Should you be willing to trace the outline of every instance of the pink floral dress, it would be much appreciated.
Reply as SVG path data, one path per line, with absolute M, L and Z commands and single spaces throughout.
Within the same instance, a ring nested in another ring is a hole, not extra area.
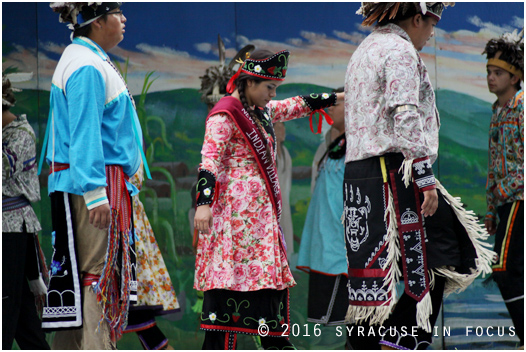
M 254 291 L 264 289 L 275 289 L 280 290 L 291 287 L 296 284 L 290 270 L 285 252 L 281 244 L 279 225 L 269 195 L 255 159 L 241 132 L 227 114 L 221 113 L 208 117 L 202 151 L 202 162 L 199 169 L 212 173 L 217 181 L 214 197 L 215 201 L 211 207 L 213 222 L 210 234 L 200 234 L 197 250 L 194 288 L 201 291 L 216 289 L 224 289 L 236 291 Z M 266 106 L 271 122 L 285 121 L 304 117 L 312 111 L 300 96 L 280 101 L 272 101 Z M 273 137 L 265 132 L 268 144 L 273 145 Z M 272 155 L 275 164 L 276 154 L 272 147 Z

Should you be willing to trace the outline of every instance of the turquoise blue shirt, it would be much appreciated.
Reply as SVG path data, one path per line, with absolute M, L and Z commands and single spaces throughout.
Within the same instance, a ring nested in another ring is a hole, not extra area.
M 102 48 L 88 38 L 78 36 L 65 50 L 57 65 L 52 81 L 50 96 L 50 126 L 46 161 L 50 165 L 54 162 L 70 164 L 69 169 L 55 172 L 48 177 L 48 192 L 61 191 L 84 196 L 89 209 L 107 202 L 104 189 L 106 185 L 105 165 L 122 165 L 124 173 L 131 177 L 135 174 L 141 164 L 142 133 L 136 112 L 125 83 L 113 66 L 107 62 L 108 57 Z M 139 191 L 129 182 L 128 188 L 134 195 Z

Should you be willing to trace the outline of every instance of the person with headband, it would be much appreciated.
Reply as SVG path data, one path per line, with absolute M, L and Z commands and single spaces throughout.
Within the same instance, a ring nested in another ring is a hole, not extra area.
M 138 171 L 143 158 L 147 176 L 149 173 L 142 148 L 142 134 L 133 98 L 122 77 L 107 53 L 124 39 L 126 18 L 120 7 L 122 3 L 50 3 L 52 10 L 60 14 L 60 22 L 66 22 L 72 31 L 72 43 L 65 48 L 52 77 L 49 120 L 42 154 L 49 165 L 48 190 L 51 200 L 53 253 L 47 303 L 43 315 L 43 328 L 56 331 L 52 345 L 53 349 L 114 349 L 127 323 L 129 305 L 137 300 L 136 266 L 131 197 L 139 192 L 128 180 Z
M 208 115 L 196 190 L 197 207 L 194 222 L 197 247 L 194 288 L 205 293 L 201 316 L 201 329 L 206 331 L 202 349 L 235 349 L 238 333 L 260 335 L 263 348 L 293 348 L 288 338 L 290 330 L 289 288 L 296 285 L 288 264 L 282 231 L 279 227 L 282 208 L 281 196 L 276 167 L 276 138 L 272 123 L 308 116 L 343 99 L 343 94 L 314 94 L 275 101 L 276 91 L 285 78 L 289 64 L 289 51 L 285 50 L 275 53 L 266 50 L 258 49 L 242 62 L 238 70 L 227 84 L 227 95 L 219 100 Z
M 520 341 L 520 346 L 524 346 L 524 181 L 524 95 L 521 86 L 524 76 L 524 31 L 503 34 L 499 39 L 492 39 L 487 43 L 483 54 L 487 55 L 487 80 L 489 91 L 497 96 L 497 100 L 492 107 L 492 115 L 489 130 L 488 174 L 486 188 L 487 210 L 484 222 L 489 235 L 495 235 L 495 251 L 498 255 L 497 261 L 494 263 L 492 277 L 498 285 Z
M 2 75 L 2 82 L 2 349 L 9 350 L 13 348 L 13 342 L 15 339 L 20 349 L 49 349 L 39 318 L 47 289 L 48 274 L 44 256 L 40 246 L 37 233 L 41 230 L 41 226 L 31 204 L 40 200 L 40 186 L 37 174 L 36 153 L 36 136 L 25 114 L 16 116 L 10 110 L 16 103 L 14 92 L 16 91 L 7 75 Z
M 353 54 L 347 67 L 345 86 L 346 163 L 343 186 L 345 235 L 348 263 L 349 307 L 346 318 L 349 323 L 357 327 L 351 337 L 352 349 L 378 348 L 378 342 L 382 349 L 425 349 L 432 341 L 432 329 L 438 316 L 444 294 L 463 290 L 481 273 L 489 273 L 493 253 L 484 241 L 489 236 L 472 212 L 465 211 L 458 199 L 451 196 L 434 176 L 432 166 L 437 157 L 440 121 L 432 85 L 424 62 L 419 53 L 433 35 L 445 7 L 454 3 L 430 2 L 364 2 L 357 13 L 364 17 L 362 26 L 377 24 L 371 34 L 365 38 Z M 361 324 L 376 331 L 365 339 L 356 334 Z M 396 286 L 400 279 L 404 279 L 404 292 L 397 301 Z

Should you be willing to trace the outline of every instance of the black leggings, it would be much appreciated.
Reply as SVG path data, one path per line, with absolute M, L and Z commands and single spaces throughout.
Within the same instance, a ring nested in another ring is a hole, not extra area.
M 29 287 L 28 280 L 38 277 L 38 271 L 36 261 L 36 255 L 34 235 L 26 233 L 8 233 L 2 232 L 2 304 L 3 308 L 2 317 L 2 349 L 11 349 L 15 339 L 20 349 L 30 349 L 35 350 L 50 349 L 41 326 L 41 322 L 37 314 L 34 296 Z
M 493 272 L 492 276 L 498 286 L 511 318 L 521 346 L 524 344 L 524 201 L 517 201 L 514 203 L 508 203 L 503 205 L 498 208 L 499 219 L 500 219 L 495 236 L 495 246 L 494 250 L 499 254 L 499 260 L 493 267 Z
M 128 328 L 131 332 L 135 331 L 141 343 L 141 344 L 145 350 L 157 350 L 166 348 L 168 344 L 168 340 L 164 334 L 159 328 L 156 323 L 155 314 L 159 310 L 149 309 L 130 309 L 128 319 Z

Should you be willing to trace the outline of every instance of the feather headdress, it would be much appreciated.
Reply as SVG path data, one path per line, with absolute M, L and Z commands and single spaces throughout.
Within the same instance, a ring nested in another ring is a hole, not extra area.
M 226 92 L 226 87 L 228 82 L 235 73 L 233 69 L 239 58 L 244 58 L 246 54 L 251 52 L 255 49 L 254 45 L 249 44 L 242 48 L 233 58 L 227 66 L 225 63 L 225 55 L 226 53 L 225 46 L 219 34 L 218 37 L 219 65 L 207 68 L 204 75 L 199 77 L 201 80 L 201 88 L 199 91 L 202 95 L 201 100 L 208 104 L 215 104 Z
M 21 92 L 21 89 L 12 86 L 12 82 L 20 82 L 29 81 L 33 77 L 33 73 L 12 73 L 8 74 L 2 74 L 2 105 L 5 106 L 11 107 L 15 106 L 16 100 L 13 93 L 16 92 Z
M 503 34 L 500 38 L 489 40 L 482 54 L 487 54 L 488 64 L 499 67 L 511 73 L 520 77 L 523 79 L 524 73 L 524 28 L 518 34 L 516 29 L 512 32 Z
M 64 23 L 68 23 L 68 27 L 73 30 L 87 25 L 106 13 L 118 7 L 123 3 L 119 2 L 109 2 L 105 3 L 101 2 L 51 2 L 50 5 L 54 12 L 59 13 L 59 22 Z
M 78 23 L 77 21 L 78 15 L 84 6 L 89 6 L 95 8 L 103 2 L 51 2 L 50 5 L 54 12 L 59 13 L 59 23 L 70 23 L 73 25 L 77 25 Z
M 380 23 L 385 20 L 386 21 L 394 19 L 398 16 L 405 16 L 407 13 L 415 11 L 424 15 L 435 17 L 437 20 L 441 20 L 441 15 L 445 7 L 450 6 L 454 6 L 455 2 L 363 2 L 356 14 L 364 16 L 362 26 L 371 26 L 376 22 Z

